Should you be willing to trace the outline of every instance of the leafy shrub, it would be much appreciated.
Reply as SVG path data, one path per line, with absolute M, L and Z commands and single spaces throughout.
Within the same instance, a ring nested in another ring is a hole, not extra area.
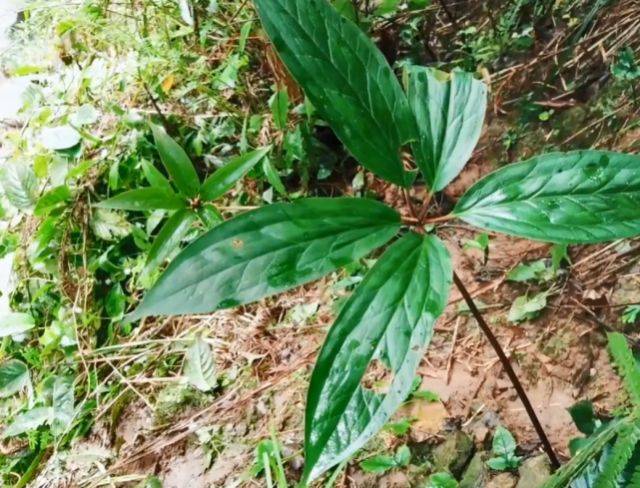
M 486 87 L 471 75 L 457 70 L 449 74 L 415 65 L 405 71 L 406 93 L 380 52 L 360 29 L 339 14 L 326 0 L 255 0 L 263 26 L 281 58 L 310 101 L 355 158 L 374 174 L 404 189 L 410 188 L 418 174 L 404 167 L 401 150 L 410 145 L 418 167 L 430 191 L 421 212 L 405 220 L 394 209 L 374 200 L 355 198 L 307 198 L 288 203 L 278 203 L 242 214 L 213 228 L 179 254 L 129 318 L 130 322 L 150 315 L 205 313 L 249 303 L 316 279 L 365 256 L 395 239 L 344 305 L 326 339 L 311 378 L 306 407 L 304 485 L 356 452 L 382 427 L 411 391 L 414 375 L 437 320 L 445 308 L 452 282 L 463 288 L 452 269 L 449 253 L 438 237 L 436 224 L 456 218 L 484 230 L 558 244 L 596 243 L 640 234 L 640 156 L 593 150 L 549 153 L 498 170 L 476 183 L 461 198 L 450 215 L 427 217 L 432 194 L 441 190 L 464 168 L 480 135 L 486 103 Z M 378 359 L 393 373 L 386 393 L 373 392 L 360 384 L 370 364 Z M 188 196 L 194 196 L 198 183 L 174 171 L 174 184 Z

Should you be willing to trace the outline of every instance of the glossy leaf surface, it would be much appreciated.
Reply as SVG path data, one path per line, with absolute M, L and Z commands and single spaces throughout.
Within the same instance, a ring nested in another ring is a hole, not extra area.
M 175 210 L 185 208 L 186 204 L 185 200 L 181 198 L 174 193 L 160 188 L 148 187 L 150 188 L 142 188 L 126 191 L 108 199 L 98 203 L 94 206 L 102 208 L 137 211 L 151 211 L 160 209 L 169 210 Z
M 589 150 L 563 153 L 552 153 L 536 157 L 524 162 L 509 165 L 487 176 L 471 187 L 454 208 L 454 214 L 470 224 L 486 229 L 540 241 L 560 243 L 595 243 L 634 236 L 640 233 L 640 156 L 601 151 Z
M 377 433 L 410 393 L 416 370 L 432 334 L 434 323 L 446 305 L 452 278 L 452 272 L 449 254 L 439 239 L 433 236 L 422 237 L 411 232 L 392 245 L 378 261 L 343 307 L 324 344 L 312 376 L 307 402 L 305 440 L 305 477 L 314 479 L 331 467 L 352 455 Z M 389 369 L 393 376 L 384 395 L 362 387 L 361 382 L 369 364 L 373 359 L 380 359 Z
M 449 74 L 430 68 L 416 66 L 409 69 L 408 99 L 416 118 L 420 139 L 413 144 L 416 161 L 431 191 L 440 191 L 458 175 L 470 158 L 480 136 L 485 115 L 487 100 L 487 89 L 483 82 L 475 79 L 471 73 L 455 70 Z
M 209 312 L 221 308 L 229 308 L 256 300 L 318 278 L 344 265 L 363 257 L 392 238 L 399 228 L 399 215 L 393 210 L 374 200 L 348 198 L 310 198 L 287 204 L 275 204 L 248 212 L 215 227 L 190 245 L 174 260 L 129 320 L 149 315 L 166 315 Z
M 397 79 L 384 57 L 362 30 L 341 15 L 325 0 L 255 0 L 262 23 L 280 57 L 319 113 L 331 126 L 339 138 L 360 163 L 381 177 L 397 184 L 405 184 L 405 177 L 400 152 L 402 146 L 416 137 L 415 123 L 406 98 Z
M 190 159 L 182 147 L 167 134 L 163 128 L 155 125 L 151 125 L 152 130 L 155 142 L 163 164 L 172 180 L 179 191 L 186 196 L 191 197 L 196 196 L 200 188 L 200 182 L 197 174 Z
M 201 197 L 205 200 L 214 200 L 222 196 L 269 152 L 270 148 L 268 147 L 253 151 L 235 158 L 213 173 L 203 184 L 201 190 Z

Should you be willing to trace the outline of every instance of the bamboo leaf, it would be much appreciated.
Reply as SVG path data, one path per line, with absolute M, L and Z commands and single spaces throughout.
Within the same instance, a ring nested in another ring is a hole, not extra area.
M 265 147 L 251 152 L 235 158 L 219 169 L 206 179 L 201 188 L 201 197 L 205 200 L 215 200 L 225 194 L 239 180 L 268 154 L 271 148 Z
M 162 209 L 167 210 L 176 210 L 185 208 L 186 204 L 185 200 L 174 193 L 158 188 L 151 187 L 147 188 L 142 188 L 126 191 L 108 199 L 100 202 L 94 205 L 99 208 L 137 211 L 150 211 Z
M 169 175 L 179 191 L 187 197 L 195 197 L 200 189 L 200 181 L 193 165 L 190 159 L 182 147 L 169 136 L 162 127 L 151 125 L 152 130 L 156 145 L 162 161 Z

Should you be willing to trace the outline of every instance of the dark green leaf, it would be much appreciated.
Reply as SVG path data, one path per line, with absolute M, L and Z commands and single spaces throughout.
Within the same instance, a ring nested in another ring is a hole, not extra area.
M 5 362 L 0 365 L 0 398 L 5 398 L 18 392 L 24 388 L 29 382 L 29 372 L 26 364 L 16 359 L 12 359 Z
M 205 200 L 215 200 L 223 195 L 252 168 L 266 156 L 271 147 L 267 147 L 256 150 L 233 159 L 226 164 L 206 179 L 201 188 L 201 197 Z
M 563 153 L 552 153 L 536 157 L 524 162 L 507 166 L 489 175 L 470 188 L 457 204 L 454 214 L 470 224 L 486 229 L 541 241 L 561 243 L 594 243 L 634 236 L 640 233 L 640 156 L 592 150 Z
M 272 112 L 274 123 L 277 129 L 282 130 L 286 129 L 286 127 L 288 116 L 289 98 L 286 89 L 278 89 L 268 102 Z
M 116 283 L 110 290 L 105 299 L 105 311 L 110 318 L 118 320 L 122 318 L 126 308 L 127 298 L 120 283 Z
M 152 125 L 152 130 L 158 151 L 162 161 L 168 173 L 179 191 L 186 196 L 191 197 L 195 197 L 200 189 L 200 181 L 191 161 L 183 148 L 179 145 L 159 126 Z
M 203 313 L 244 304 L 316 279 L 344 265 L 359 259 L 386 242 L 397 232 L 400 223 L 398 213 L 374 200 L 343 198 L 311 198 L 288 204 L 275 204 L 243 214 L 212 229 L 186 248 L 171 264 L 132 316 L 131 320 L 149 315 L 169 315 L 189 313 Z
M 471 73 L 455 70 L 449 74 L 434 69 L 415 66 L 409 70 L 409 79 L 408 98 L 416 118 L 420 137 L 413 145 L 417 163 L 424 175 L 429 188 L 433 191 L 440 191 L 459 174 L 471 156 L 479 138 L 483 126 L 487 97 L 487 91 L 484 82 L 475 79 Z
M 149 251 L 148 250 L 147 261 L 145 267 L 145 273 L 149 273 L 155 270 L 175 250 L 187 234 L 195 220 L 195 214 L 190 210 L 184 209 L 176 212 L 170 217 L 160 230 Z
M 104 201 L 97 203 L 95 206 L 100 208 L 139 211 L 151 211 L 160 209 L 169 210 L 185 209 L 186 201 L 175 194 L 159 188 L 150 187 L 126 191 Z
M 263 161 L 262 167 L 268 182 L 269 182 L 274 189 L 281 195 L 286 195 L 286 189 L 277 171 L 269 158 L 264 158 Z
M 166 191 L 173 192 L 173 189 L 168 179 L 151 163 L 149 161 L 143 160 L 141 163 L 141 167 L 145 177 L 151 186 L 157 188 L 162 189 Z
M 571 406 L 568 410 L 578 430 L 584 434 L 591 435 L 595 430 L 597 425 L 596 421 L 597 421 L 593 407 L 593 403 L 587 400 L 583 400 Z
M 435 321 L 446 305 L 452 276 L 449 254 L 441 242 L 434 236 L 423 237 L 410 232 L 391 246 L 377 262 L 343 307 L 323 346 L 311 379 L 307 403 L 305 438 L 305 479 L 314 479 L 332 466 L 349 457 L 382 428 L 394 411 L 404 402 L 411 390 L 416 369 L 431 337 Z M 361 381 L 370 362 L 377 358 L 382 359 L 394 376 L 386 394 L 378 394 L 362 386 Z
M 384 57 L 362 30 L 341 15 L 325 0 L 254 0 L 264 27 L 284 63 L 322 117 L 327 120 L 340 139 L 361 164 L 380 176 L 396 184 L 405 184 L 406 179 L 400 155 L 401 146 L 416 138 L 415 122 L 399 83 Z

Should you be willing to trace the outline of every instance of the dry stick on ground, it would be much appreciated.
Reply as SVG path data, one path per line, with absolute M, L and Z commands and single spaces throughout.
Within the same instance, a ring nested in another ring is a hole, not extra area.
M 560 468 L 560 463 L 554 450 L 533 408 L 523 387 L 510 362 L 490 328 L 479 311 L 465 286 L 456 273 L 454 271 L 453 279 L 456 286 L 462 295 L 476 321 L 498 356 L 524 407 L 542 443 L 544 449 L 554 470 Z

